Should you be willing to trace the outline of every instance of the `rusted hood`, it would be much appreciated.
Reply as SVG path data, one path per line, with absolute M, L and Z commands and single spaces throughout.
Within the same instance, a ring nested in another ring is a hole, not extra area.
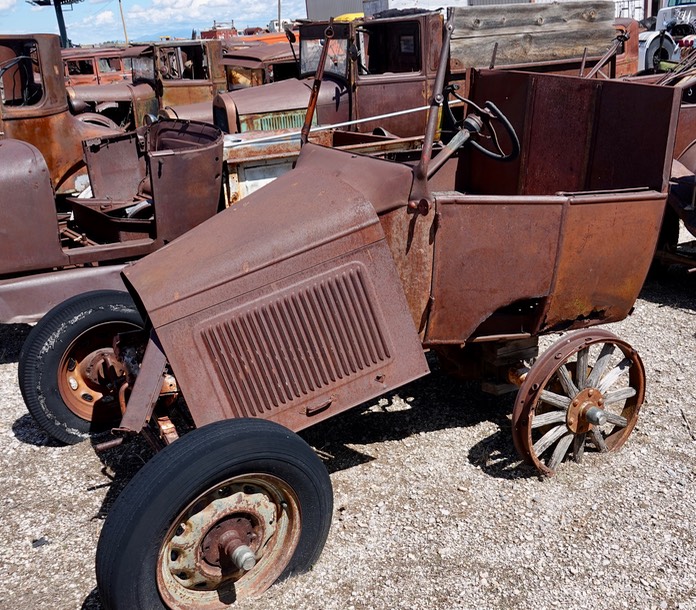
M 351 236 L 359 231 L 370 234 L 373 242 L 384 238 L 373 202 L 379 202 L 380 209 L 406 205 L 411 183 L 411 170 L 406 166 L 307 144 L 300 155 L 296 168 L 197 227 L 157 252 L 128 267 L 124 272 L 126 282 L 140 299 L 156 328 L 206 308 L 206 300 L 214 287 L 228 292 L 224 298 L 231 298 L 263 286 L 274 278 L 291 276 L 297 271 L 293 260 L 301 255 L 310 256 L 313 250 L 339 239 L 350 247 Z
M 288 79 L 256 87 L 220 94 L 222 98 L 227 97 L 233 101 L 239 115 L 250 114 L 259 114 L 293 109 L 304 108 L 308 106 L 311 90 L 311 80 Z
M 212 101 L 205 101 L 191 104 L 184 104 L 167 106 L 160 111 L 160 115 L 170 119 L 193 120 L 211 124 L 213 123 L 213 110 Z
M 154 97 L 154 91 L 149 85 L 145 84 L 134 85 L 126 82 L 119 82 L 100 85 L 96 84 L 88 85 L 81 85 L 73 86 L 68 88 L 68 94 L 71 99 L 88 102 L 130 102 L 135 99 L 140 99 L 148 97 Z

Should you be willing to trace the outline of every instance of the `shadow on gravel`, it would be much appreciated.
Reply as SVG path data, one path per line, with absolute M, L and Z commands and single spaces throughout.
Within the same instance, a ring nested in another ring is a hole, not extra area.
M 138 436 L 127 440 L 120 446 L 101 452 L 94 452 L 103 463 L 102 473 L 109 478 L 108 489 L 96 518 L 104 519 L 107 515 L 116 498 L 139 470 L 154 454 L 153 450 L 143 437 Z M 93 446 L 104 440 L 103 438 L 93 438 L 92 442 Z
M 64 446 L 64 444 L 54 439 L 45 433 L 35 422 L 31 415 L 25 414 L 19 418 L 13 423 L 12 428 L 13 433 L 16 439 L 21 442 L 29 445 L 40 446 L 57 447 Z
M 521 464 L 513 445 L 509 416 L 512 411 L 514 394 L 498 397 L 480 392 L 480 382 L 464 382 L 451 378 L 440 371 L 435 358 L 428 358 L 432 373 L 424 378 L 402 387 L 388 398 L 380 400 L 377 406 L 359 407 L 320 423 L 302 432 L 301 436 L 321 454 L 330 473 L 347 469 L 374 459 L 348 446 L 355 444 L 367 445 L 387 441 L 401 440 L 422 432 L 474 426 L 486 421 L 492 422 L 500 429 L 468 450 L 468 460 L 491 476 L 513 478 L 537 476 L 536 470 Z
M 696 273 L 690 273 L 683 267 L 673 266 L 661 273 L 659 279 L 651 279 L 647 280 L 641 291 L 639 297 L 647 301 L 663 306 L 678 309 L 696 311 Z
M 97 589 L 95 587 L 90 593 L 83 603 L 80 610 L 103 610 L 103 606 L 100 599 Z
M 32 327 L 27 324 L 0 324 L 0 364 L 17 363 L 21 348 Z

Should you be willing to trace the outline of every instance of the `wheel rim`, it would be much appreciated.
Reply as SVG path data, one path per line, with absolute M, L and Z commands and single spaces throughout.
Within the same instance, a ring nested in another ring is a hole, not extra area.
M 93 423 L 98 426 L 115 421 L 120 415 L 118 392 L 120 385 L 117 381 L 126 373 L 125 369 L 115 356 L 112 345 L 115 336 L 119 333 L 139 329 L 137 325 L 124 322 L 113 322 L 94 326 L 74 339 L 61 358 L 58 369 L 58 387 L 62 400 L 71 412 L 82 419 Z
M 645 390 L 645 375 L 643 365 L 638 354 L 630 345 L 605 330 L 585 330 L 556 342 L 531 368 L 520 390 L 513 413 L 513 439 L 519 454 L 544 474 L 552 475 L 563 461 L 569 458 L 580 463 L 586 449 L 602 453 L 618 450 L 625 442 L 635 426 Z
M 280 479 L 267 474 L 250 474 L 227 479 L 197 496 L 173 521 L 159 552 L 157 568 L 158 589 L 166 605 L 173 610 L 214 610 L 227 607 L 236 600 L 260 595 L 277 580 L 291 560 L 300 537 L 301 525 L 299 502 L 291 488 Z

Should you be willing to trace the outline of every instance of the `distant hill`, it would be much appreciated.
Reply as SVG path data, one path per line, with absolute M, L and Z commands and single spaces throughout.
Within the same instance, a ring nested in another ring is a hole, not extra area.
M 165 31 L 145 35 L 130 39 L 130 43 L 140 43 L 145 42 L 158 41 L 163 37 L 169 36 L 172 39 L 176 38 L 191 39 L 192 29 L 190 26 L 185 28 L 169 28 Z

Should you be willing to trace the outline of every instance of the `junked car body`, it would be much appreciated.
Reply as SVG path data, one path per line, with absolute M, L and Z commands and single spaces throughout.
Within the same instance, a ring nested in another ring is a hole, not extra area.
M 81 340 L 64 331 L 66 316 L 118 323 L 105 306 L 106 295 L 92 295 L 53 311 L 49 342 L 33 344 L 34 372 L 86 387 L 99 375 L 114 387 L 120 421 L 107 448 L 134 434 L 143 434 L 160 451 L 134 478 L 115 503 L 104 526 L 97 551 L 97 582 L 107 608 L 216 608 L 262 592 L 276 580 L 310 568 L 322 550 L 331 522 L 331 483 L 317 456 L 294 433 L 428 373 L 423 349 L 433 349 L 451 369 L 479 377 L 488 375 L 521 385 L 513 412 L 513 441 L 523 457 L 550 475 L 568 458 L 579 462 L 585 450 L 616 451 L 632 432 L 644 397 L 645 375 L 639 355 L 628 343 L 595 326 L 628 316 L 649 268 L 665 205 L 679 101 L 672 88 L 509 71 L 476 72 L 471 79 L 467 114 L 437 155 L 432 146 L 444 97 L 446 62 L 440 62 L 423 149 L 418 163 L 395 163 L 305 143 L 295 169 L 123 271 L 129 294 L 118 299 L 140 314 L 142 330 L 117 333 L 113 351 L 87 369 L 64 351 Z M 537 336 L 571 329 L 544 354 L 537 358 Z M 635 154 L 649 141 L 649 157 Z

